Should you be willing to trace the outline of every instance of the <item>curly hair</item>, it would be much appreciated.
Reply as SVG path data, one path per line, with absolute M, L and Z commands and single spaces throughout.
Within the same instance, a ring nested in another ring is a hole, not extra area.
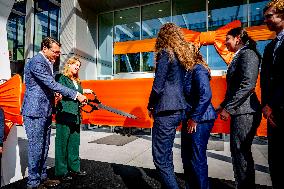
M 70 65 L 72 65 L 76 63 L 76 62 L 80 62 L 80 66 L 81 64 L 81 62 L 78 57 L 74 56 L 70 58 L 69 58 L 65 64 L 63 70 L 63 75 L 64 75 L 69 78 L 78 82 L 80 82 L 78 71 L 75 75 L 71 73 L 70 69 Z
M 158 53 L 162 51 L 162 50 L 166 50 L 169 53 L 171 62 L 175 56 L 176 56 L 182 66 L 187 70 L 192 70 L 195 64 L 201 64 L 206 68 L 209 70 L 207 65 L 202 56 L 199 50 L 193 43 L 187 42 L 185 40 L 183 32 L 182 32 L 180 27 L 179 27 L 173 23 L 166 23 L 161 27 L 156 40 L 155 48 L 155 52 Z
M 280 17 L 284 19 L 284 1 L 282 0 L 273 0 L 269 2 L 268 2 L 264 9 L 263 8 L 263 13 L 265 13 L 269 8 L 274 7 L 277 14 L 279 14 Z

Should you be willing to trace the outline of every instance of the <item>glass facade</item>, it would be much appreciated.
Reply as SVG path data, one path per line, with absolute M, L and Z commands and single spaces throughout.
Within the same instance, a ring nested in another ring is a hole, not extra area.
M 11 13 L 9 16 L 7 23 L 7 32 L 8 46 L 10 63 L 11 73 L 12 75 L 17 74 L 23 74 L 24 63 L 24 59 L 25 33 L 25 24 L 26 6 L 26 1 L 16 1 L 14 5 Z
M 11 71 L 12 75 L 17 74 L 23 75 L 23 71 L 25 62 L 25 35 L 26 27 L 25 29 L 26 6 L 26 0 L 17 0 L 14 4 L 10 15 L 9 16 L 7 24 L 7 32 L 8 46 L 11 66 Z M 33 1 L 35 9 L 34 20 L 34 24 L 35 28 L 29 28 L 29 30 L 34 31 L 33 52 L 34 54 L 40 51 L 40 46 L 41 42 L 44 37 L 49 36 L 59 40 L 60 18 L 60 0 L 35 0 Z M 55 71 L 58 70 L 59 63 L 54 65 Z
M 36 0 L 35 2 L 34 0 L 35 6 L 35 27 L 34 48 L 34 53 L 39 52 L 40 50 L 40 46 L 42 39 L 48 36 L 50 36 L 58 40 L 59 40 L 59 30 L 60 10 L 60 1 L 52 1 L 40 0 Z
M 155 38 L 162 24 L 169 22 L 173 22 L 181 27 L 200 32 L 213 31 L 235 20 L 241 20 L 243 28 L 258 25 L 263 25 L 262 11 L 268 0 L 248 0 L 232 1 L 222 0 L 214 1 L 200 0 L 196 1 L 190 0 L 168 0 L 157 3 L 149 4 L 123 10 L 118 10 L 107 13 L 111 19 L 113 16 L 113 23 L 108 25 L 108 31 L 102 30 L 105 26 L 104 22 L 99 22 L 99 36 L 103 36 L 111 31 L 111 25 L 115 35 L 108 35 L 108 46 L 113 48 L 113 44 L 110 42 L 122 42 Z M 113 60 L 113 71 L 108 73 L 108 74 L 124 72 L 150 72 L 154 71 L 154 62 L 155 60 L 153 52 L 145 52 L 113 55 L 113 49 L 111 53 L 105 53 L 110 51 L 110 50 L 99 44 L 99 57 L 103 57 L 108 60 Z M 220 56 L 213 45 L 201 46 L 201 52 L 209 66 L 213 70 L 227 70 L 227 65 Z M 265 46 L 270 40 L 265 41 L 257 41 L 259 51 L 262 53 Z M 99 20 L 103 18 L 106 14 L 99 14 Z
M 115 10 L 105 13 L 98 14 L 97 32 L 98 32 L 97 50 L 98 54 L 97 58 L 98 68 L 97 72 L 98 76 L 105 76 L 119 73 L 136 72 L 153 72 L 155 65 L 155 54 L 152 52 L 140 52 L 120 54 L 114 54 L 114 44 L 117 42 L 128 42 L 140 40 L 146 40 L 156 38 L 159 30 L 162 25 L 168 22 L 173 22 L 179 26 L 191 30 L 201 32 L 214 31 L 227 24 L 235 20 L 240 20 L 243 27 L 263 25 L 263 21 L 262 10 L 269 0 L 244 0 L 236 1 L 220 0 L 216 1 L 200 0 L 164 0 L 164 1 L 132 7 L 120 10 Z M 28 30 L 34 32 L 32 48 L 34 54 L 40 51 L 40 43 L 44 37 L 50 36 L 59 40 L 60 26 L 60 16 L 61 0 L 34 0 L 34 27 Z M 25 40 L 25 32 L 26 0 L 17 0 L 14 5 L 13 10 L 8 19 L 7 28 L 8 33 L 7 37 L 12 71 L 13 74 L 22 72 L 24 66 Z M 213 70 L 226 70 L 227 66 L 216 50 L 213 45 L 201 46 L 201 52 L 209 66 Z M 257 42 L 259 51 L 262 53 L 265 46 L 270 40 Z M 55 65 L 55 71 L 58 71 L 58 65 Z

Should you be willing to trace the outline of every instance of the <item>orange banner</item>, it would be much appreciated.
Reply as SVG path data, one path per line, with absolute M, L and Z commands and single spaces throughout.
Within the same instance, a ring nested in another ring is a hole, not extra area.
M 148 117 L 147 110 L 147 105 L 153 81 L 153 79 L 120 79 L 118 80 L 109 80 L 87 81 L 82 81 L 83 88 L 90 88 L 95 92 L 102 103 L 112 107 L 132 114 L 138 117 L 140 119 L 134 120 L 135 119 L 126 118 L 104 110 L 99 110 L 89 114 L 83 112 L 83 123 L 88 123 L 100 125 L 121 126 L 127 127 L 152 128 L 152 120 Z M 226 87 L 226 82 L 224 77 L 218 76 L 214 76 L 211 81 L 212 93 L 213 93 L 212 102 L 215 107 L 219 105 L 224 98 Z M 212 132 L 217 133 L 230 133 L 229 125 L 229 121 L 224 122 L 218 118 L 216 121 Z M 257 135 L 262 136 L 266 136 L 266 123 L 264 118 L 258 130 Z M 260 97 L 260 92 L 259 81 L 256 89 L 259 99 Z
M 149 118 L 147 111 L 147 104 L 153 82 L 152 77 L 147 79 L 129 79 L 107 80 L 88 80 L 82 81 L 83 87 L 92 89 L 103 104 L 107 105 L 112 107 L 132 114 L 138 117 L 138 119 L 132 119 L 121 116 L 105 110 L 98 110 L 91 113 L 86 113 L 82 112 L 82 121 L 86 124 L 88 123 L 96 125 L 122 126 L 127 127 L 152 128 L 153 120 Z M 5 134 L 8 132 L 14 123 L 22 124 L 22 118 L 20 114 L 21 103 L 21 99 L 23 96 L 23 92 L 24 88 L 19 76 L 14 76 L 14 77 L 2 85 L 0 85 L 0 104 L 2 108 L 4 106 L 5 116 L 13 122 L 6 122 Z M 211 82 L 212 91 L 213 95 L 212 100 L 214 107 L 218 106 L 224 98 L 226 87 L 225 77 L 217 76 L 213 76 Z M 229 121 L 224 122 L 218 118 L 216 121 L 212 131 L 214 133 L 230 133 L 229 125 Z M 263 119 L 257 133 L 260 136 L 266 136 L 266 120 Z M 259 80 L 256 89 L 257 94 L 260 100 L 260 93 Z

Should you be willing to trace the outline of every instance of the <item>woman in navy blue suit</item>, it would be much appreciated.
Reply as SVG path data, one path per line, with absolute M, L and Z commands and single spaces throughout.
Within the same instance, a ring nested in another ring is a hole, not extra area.
M 172 149 L 176 131 L 176 129 L 181 122 L 184 116 L 186 107 L 186 102 L 183 92 L 184 64 L 189 60 L 187 46 L 182 32 L 179 27 L 172 23 L 167 23 L 162 26 L 158 34 L 155 46 L 155 49 L 157 53 L 156 58 L 156 64 L 155 77 L 148 104 L 149 116 L 154 118 L 154 122 L 152 136 L 152 154 L 154 163 L 161 177 L 162 185 L 166 188 L 175 189 L 179 188 L 174 174 L 173 157 Z
M 206 152 L 211 130 L 217 117 L 215 110 L 211 103 L 211 98 L 212 96 L 210 84 L 210 72 L 208 67 L 198 49 L 192 43 L 188 43 L 188 48 L 190 60 L 185 65 L 187 71 L 186 71 L 184 79 L 184 92 L 187 104 L 186 118 L 183 122 L 181 140 L 181 152 L 185 176 L 186 188 L 195 189 L 209 189 L 208 176 L 208 169 Z

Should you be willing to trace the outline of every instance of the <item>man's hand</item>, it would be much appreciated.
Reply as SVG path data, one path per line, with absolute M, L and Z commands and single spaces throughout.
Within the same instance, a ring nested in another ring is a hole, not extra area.
M 189 119 L 187 123 L 187 129 L 188 133 L 191 133 L 196 132 L 197 123 L 193 120 L 191 119 Z
M 56 101 L 60 101 L 62 99 L 62 95 L 59 93 L 55 92 L 55 99 Z
M 272 109 L 267 105 L 265 105 L 262 109 L 263 115 L 265 119 L 267 119 L 271 116 L 272 112 Z
M 3 152 L 3 147 L 1 145 L 0 150 L 0 154 L 4 153 Z
M 87 100 L 87 97 L 83 95 L 80 93 L 78 93 L 77 98 L 77 100 L 83 104 L 86 104 Z
M 222 109 L 221 113 L 220 111 L 220 119 L 224 121 L 227 121 L 229 119 L 230 115 L 225 109 Z

